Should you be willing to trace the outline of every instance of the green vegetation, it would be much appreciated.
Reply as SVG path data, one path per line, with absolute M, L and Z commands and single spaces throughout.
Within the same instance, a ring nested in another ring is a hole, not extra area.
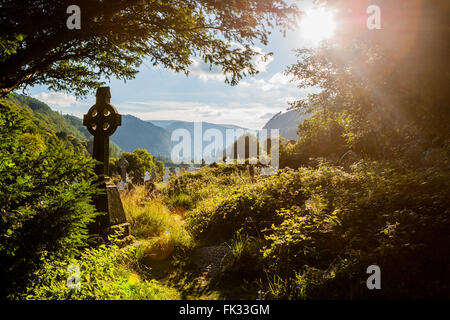
M 174 191 L 181 181 L 187 185 L 194 185 L 202 180 L 216 181 L 217 185 L 211 184 L 211 193 L 201 199 L 188 215 L 187 226 L 199 243 L 206 244 L 231 243 L 232 260 L 225 270 L 230 271 L 223 276 L 229 281 L 232 274 L 238 275 L 235 281 L 242 281 L 243 276 L 258 285 L 254 290 L 260 292 L 260 297 L 305 299 L 312 298 L 366 298 L 375 296 L 389 298 L 416 298 L 449 296 L 449 288 L 444 280 L 448 278 L 446 269 L 450 262 L 446 254 L 450 228 L 448 217 L 450 204 L 448 197 L 450 190 L 448 170 L 437 167 L 421 170 L 406 168 L 397 163 L 384 163 L 361 161 L 346 169 L 323 163 L 314 168 L 306 168 L 282 170 L 276 176 L 260 177 L 254 184 L 248 179 L 234 179 L 235 184 L 229 185 L 230 174 L 218 175 L 218 171 L 227 172 L 237 169 L 230 166 L 206 169 L 200 173 L 186 174 L 170 182 L 168 189 Z M 383 291 L 376 293 L 368 291 L 365 285 L 366 269 L 370 264 L 378 264 L 383 271 Z M 198 198 L 194 191 L 193 197 Z
M 125 251 L 114 245 L 102 245 L 97 248 L 86 249 L 79 258 L 45 264 L 43 268 L 35 274 L 32 283 L 24 294 L 15 298 L 31 300 L 37 299 L 42 300 L 53 299 L 64 300 L 69 299 L 78 300 L 175 300 L 180 298 L 176 290 L 162 286 L 156 280 L 149 281 L 141 278 L 133 269 L 134 259 L 134 251 L 132 247 Z M 68 289 L 66 282 L 70 280 L 71 272 L 67 272 L 69 265 L 78 266 L 80 273 L 80 289 L 74 290 Z
M 147 150 L 143 149 L 136 149 L 131 153 L 125 152 L 121 154 L 120 159 L 116 158 L 110 158 L 109 172 L 111 176 L 115 175 L 120 174 L 121 170 L 119 166 L 119 161 L 124 158 L 128 163 L 126 170 L 134 184 L 142 184 L 146 172 L 150 173 L 154 170 L 157 178 L 161 180 L 164 174 L 165 167 L 163 162 L 157 160 L 156 157 L 151 155 Z
M 272 176 L 261 175 L 257 165 L 216 165 L 170 178 L 167 185 L 140 185 L 121 194 L 132 229 L 131 238 L 96 245 L 89 241 L 87 226 L 97 214 L 90 202 L 97 193 L 92 161 L 87 156 L 82 130 L 74 119 L 57 115 L 35 101 L 15 95 L 0 100 L 0 245 L 1 297 L 17 299 L 176 299 L 180 298 L 313 299 L 450 299 L 450 257 L 447 252 L 450 241 L 450 121 L 449 61 L 447 51 L 448 28 L 443 28 L 450 11 L 449 1 L 423 2 L 415 20 L 413 41 L 403 33 L 408 19 L 391 19 L 391 30 L 370 33 L 352 28 L 315 48 L 298 50 L 299 61 L 286 71 L 301 88 L 321 88 L 318 92 L 292 104 L 293 108 L 311 116 L 298 126 L 299 140 L 294 144 L 280 143 L 280 169 Z M 57 68 L 41 73 L 31 71 L 35 62 L 13 57 L 32 48 L 40 36 L 8 31 L 0 40 L 4 52 L 0 57 L 0 87 L 0 96 L 26 83 L 48 83 L 52 89 L 75 89 L 80 95 L 96 85 L 101 74 L 131 78 L 144 55 L 154 57 L 154 63 L 185 72 L 194 51 L 209 63 L 222 66 L 235 84 L 244 70 L 254 74 L 250 61 L 256 54 L 251 48 L 231 50 L 229 39 L 245 44 L 256 38 L 266 39 L 266 30 L 259 24 L 269 12 L 284 18 L 289 9 L 271 7 L 276 1 L 235 1 L 226 6 L 209 6 L 204 2 L 175 1 L 167 4 L 138 1 L 132 7 L 146 16 L 117 8 L 116 25 L 129 25 L 126 35 L 113 33 L 103 39 L 107 55 L 98 54 L 90 63 L 94 66 L 111 65 L 97 74 L 79 60 L 58 56 L 41 64 Z M 130 174 L 139 185 L 145 171 L 155 167 L 160 175 L 165 167 L 145 150 L 121 154 L 130 162 Z M 207 278 L 196 253 L 205 246 L 216 253 L 225 248 L 214 278 Z M 371 265 L 380 266 L 382 274 L 382 290 L 368 290 L 366 269 Z M 148 28 L 130 42 L 129 35 L 143 20 L 151 26 L 164 8 L 167 16 L 155 30 Z M 67 271 L 72 264 L 81 270 L 81 289 L 67 290 Z M 164 40 L 178 38 L 172 46 L 156 50 L 148 44 L 142 47 L 142 40 Z M 24 7 L 4 6 L 12 21 L 22 22 Z M 101 31 L 109 17 L 97 20 L 94 10 L 88 26 Z M 403 7 L 389 1 L 384 9 L 403 14 Z M 179 26 L 198 31 L 170 33 L 174 20 Z M 218 23 L 222 32 L 205 31 L 204 26 Z M 60 49 L 67 39 L 55 39 L 54 49 Z M 70 72 L 78 76 L 69 84 L 65 75 Z M 98 39 L 94 37 L 82 46 L 98 45 Z M 345 1 L 328 1 L 339 7 Z M 206 18 L 217 15 L 217 21 Z M 113 159 L 110 168 L 118 165 Z
M 73 149 L 74 145 L 67 135 L 55 134 L 54 129 L 62 129 L 57 124 L 63 126 L 68 125 L 62 117 L 41 103 L 34 103 L 44 110 L 48 117 L 38 117 L 25 105 L 20 104 L 19 96 L 0 100 L 0 215 L 0 245 L 1 297 L 13 299 L 178 299 L 179 295 L 176 290 L 161 285 L 151 279 L 147 280 L 138 274 L 134 248 L 119 249 L 117 245 L 107 243 L 93 248 L 88 233 L 88 226 L 98 214 L 91 203 L 93 197 L 99 193 L 94 182 L 98 179 L 93 172 L 94 162 L 88 155 L 85 148 Z M 74 291 L 67 288 L 66 281 L 69 275 L 66 269 L 71 265 L 80 267 L 82 288 Z M 187 232 L 180 236 L 175 222 L 168 230 L 176 237 L 189 239 Z M 74 127 L 66 126 L 65 130 L 74 130 Z M 145 152 L 149 159 L 153 160 L 152 156 Z
M 45 259 L 51 260 L 63 256 L 70 257 L 75 255 L 87 242 L 88 237 L 86 227 L 96 215 L 90 201 L 97 191 L 93 182 L 97 178 L 93 172 L 94 162 L 82 155 L 73 154 L 68 147 L 68 143 L 63 143 L 59 146 L 41 144 L 39 148 L 23 142 L 24 135 L 29 138 L 29 131 L 35 129 L 35 125 L 18 113 L 2 103 L 0 107 L 0 215 L 0 244 L 1 296 L 21 291 L 34 272 L 41 267 Z M 38 140 L 46 139 L 37 133 L 34 137 Z
M 52 111 L 50 107 L 44 103 L 34 98 L 12 93 L 5 98 L 1 99 L 1 103 L 4 107 L 19 113 L 29 122 L 26 128 L 26 134 L 21 137 L 23 143 L 31 146 L 36 145 L 37 147 L 47 145 L 57 146 L 62 142 L 66 143 L 66 147 L 75 153 L 87 155 L 92 154 L 93 142 L 93 138 L 82 124 L 81 119 L 70 115 L 62 115 L 55 111 Z M 110 157 L 119 157 L 123 151 L 112 141 L 110 144 Z
M 184 217 L 183 212 L 169 209 L 163 202 L 161 198 L 146 199 L 146 189 L 142 186 L 138 186 L 133 192 L 126 194 L 122 197 L 125 209 L 129 216 L 133 235 L 139 239 L 162 238 L 167 239 L 175 246 L 190 247 L 192 244 L 192 240 L 189 234 L 184 227 Z

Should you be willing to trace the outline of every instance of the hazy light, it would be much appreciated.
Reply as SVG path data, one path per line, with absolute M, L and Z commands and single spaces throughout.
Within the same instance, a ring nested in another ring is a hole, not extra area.
M 300 22 L 300 31 L 304 40 L 316 44 L 325 39 L 332 37 L 336 28 L 336 24 L 334 12 L 331 11 L 324 8 L 316 8 L 307 10 L 305 14 Z

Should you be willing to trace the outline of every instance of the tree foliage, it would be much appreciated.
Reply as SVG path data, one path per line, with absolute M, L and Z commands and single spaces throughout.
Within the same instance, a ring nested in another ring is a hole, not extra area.
M 450 12 L 449 1 L 392 1 L 382 3 L 382 30 L 368 30 L 365 23 L 368 1 L 345 1 L 335 0 L 327 3 L 340 9 L 337 18 L 341 23 L 337 35 L 317 48 L 297 50 L 299 61 L 287 70 L 301 88 L 316 87 L 323 89 L 320 93 L 312 95 L 291 105 L 307 113 L 314 112 L 314 116 L 300 125 L 300 151 L 315 156 L 328 156 L 335 153 L 338 158 L 351 149 L 364 156 L 379 158 L 397 157 L 418 143 L 422 149 L 443 145 L 449 137 L 450 113 L 448 107 L 450 96 L 447 89 L 450 79 L 448 16 Z
M 134 184 L 142 184 L 144 181 L 144 177 L 146 172 L 151 173 L 154 169 L 156 174 L 161 178 L 164 174 L 164 164 L 160 161 L 159 161 L 146 150 L 144 149 L 137 149 L 130 153 L 126 152 L 122 153 L 120 158 L 110 159 L 110 166 L 109 170 L 111 175 L 115 172 L 120 174 L 121 170 L 119 166 L 119 161 L 123 159 L 127 160 L 128 164 L 126 171 L 130 176 Z
M 121 79 L 132 79 L 145 59 L 149 59 L 153 65 L 161 65 L 177 72 L 187 72 L 192 62 L 191 56 L 195 56 L 207 63 L 221 67 L 231 84 L 236 84 L 243 74 L 256 74 L 257 70 L 251 60 L 261 54 L 252 46 L 256 39 L 266 44 L 270 27 L 278 26 L 285 30 L 295 16 L 295 7 L 286 5 L 283 0 L 246 0 L 228 1 L 206 0 L 172 0 L 168 1 L 128 0 L 93 1 L 89 0 L 69 1 L 54 0 L 50 1 L 30 0 L 25 1 L 1 0 L 0 5 L 2 9 L 0 45 L 0 97 L 21 86 L 43 84 L 54 90 L 73 91 L 77 94 L 84 95 L 101 84 L 103 79 L 113 77 Z M 81 29 L 69 30 L 66 25 L 68 7 L 74 3 L 81 8 Z
M 63 256 L 68 257 L 73 256 L 79 248 L 86 244 L 87 236 L 87 226 L 96 215 L 95 209 L 90 203 L 92 197 L 97 191 L 93 183 L 97 177 L 93 173 L 93 161 L 81 155 L 75 155 L 64 145 L 39 148 L 31 143 L 24 143 L 24 138 L 28 141 L 39 138 L 25 134 L 27 122 L 22 116 L 3 105 L 0 106 L 0 244 L 1 296 L 23 290 L 33 272 L 37 270 L 45 259 L 52 259 Z

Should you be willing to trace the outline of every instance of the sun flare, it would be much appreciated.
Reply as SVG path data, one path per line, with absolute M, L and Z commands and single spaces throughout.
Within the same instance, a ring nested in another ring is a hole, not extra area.
M 335 15 L 333 11 L 328 10 L 324 8 L 316 8 L 307 10 L 300 23 L 300 31 L 304 40 L 316 44 L 323 40 L 327 39 L 333 36 L 335 31 L 336 27 Z

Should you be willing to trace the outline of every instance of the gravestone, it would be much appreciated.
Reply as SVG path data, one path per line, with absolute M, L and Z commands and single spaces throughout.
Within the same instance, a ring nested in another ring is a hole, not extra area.
M 155 182 L 157 178 L 156 174 L 155 169 L 153 169 L 151 175 L 150 180 L 153 182 Z
M 164 186 L 165 184 L 166 186 L 169 180 L 170 172 L 169 168 L 165 168 L 163 179 Z
M 105 213 L 105 214 L 97 216 L 96 220 L 89 228 L 90 233 L 105 236 L 113 229 L 120 227 L 124 228 L 124 235 L 130 235 L 130 225 L 127 221 L 126 216 L 117 187 L 112 183 L 108 182 L 107 176 L 109 163 L 109 138 L 121 124 L 121 116 L 117 111 L 110 103 L 111 96 L 109 87 L 102 87 L 97 89 L 96 98 L 96 103 L 88 112 L 84 117 L 83 124 L 94 137 L 93 152 L 93 158 L 99 162 L 95 168 L 95 172 L 99 177 L 99 182 L 101 187 L 105 192 L 95 197 L 93 202 L 96 207 L 97 211 Z
M 129 165 L 128 161 L 124 158 L 121 158 L 118 163 L 119 166 L 121 170 L 121 175 L 122 181 L 126 183 L 127 179 L 127 175 L 126 170 Z

